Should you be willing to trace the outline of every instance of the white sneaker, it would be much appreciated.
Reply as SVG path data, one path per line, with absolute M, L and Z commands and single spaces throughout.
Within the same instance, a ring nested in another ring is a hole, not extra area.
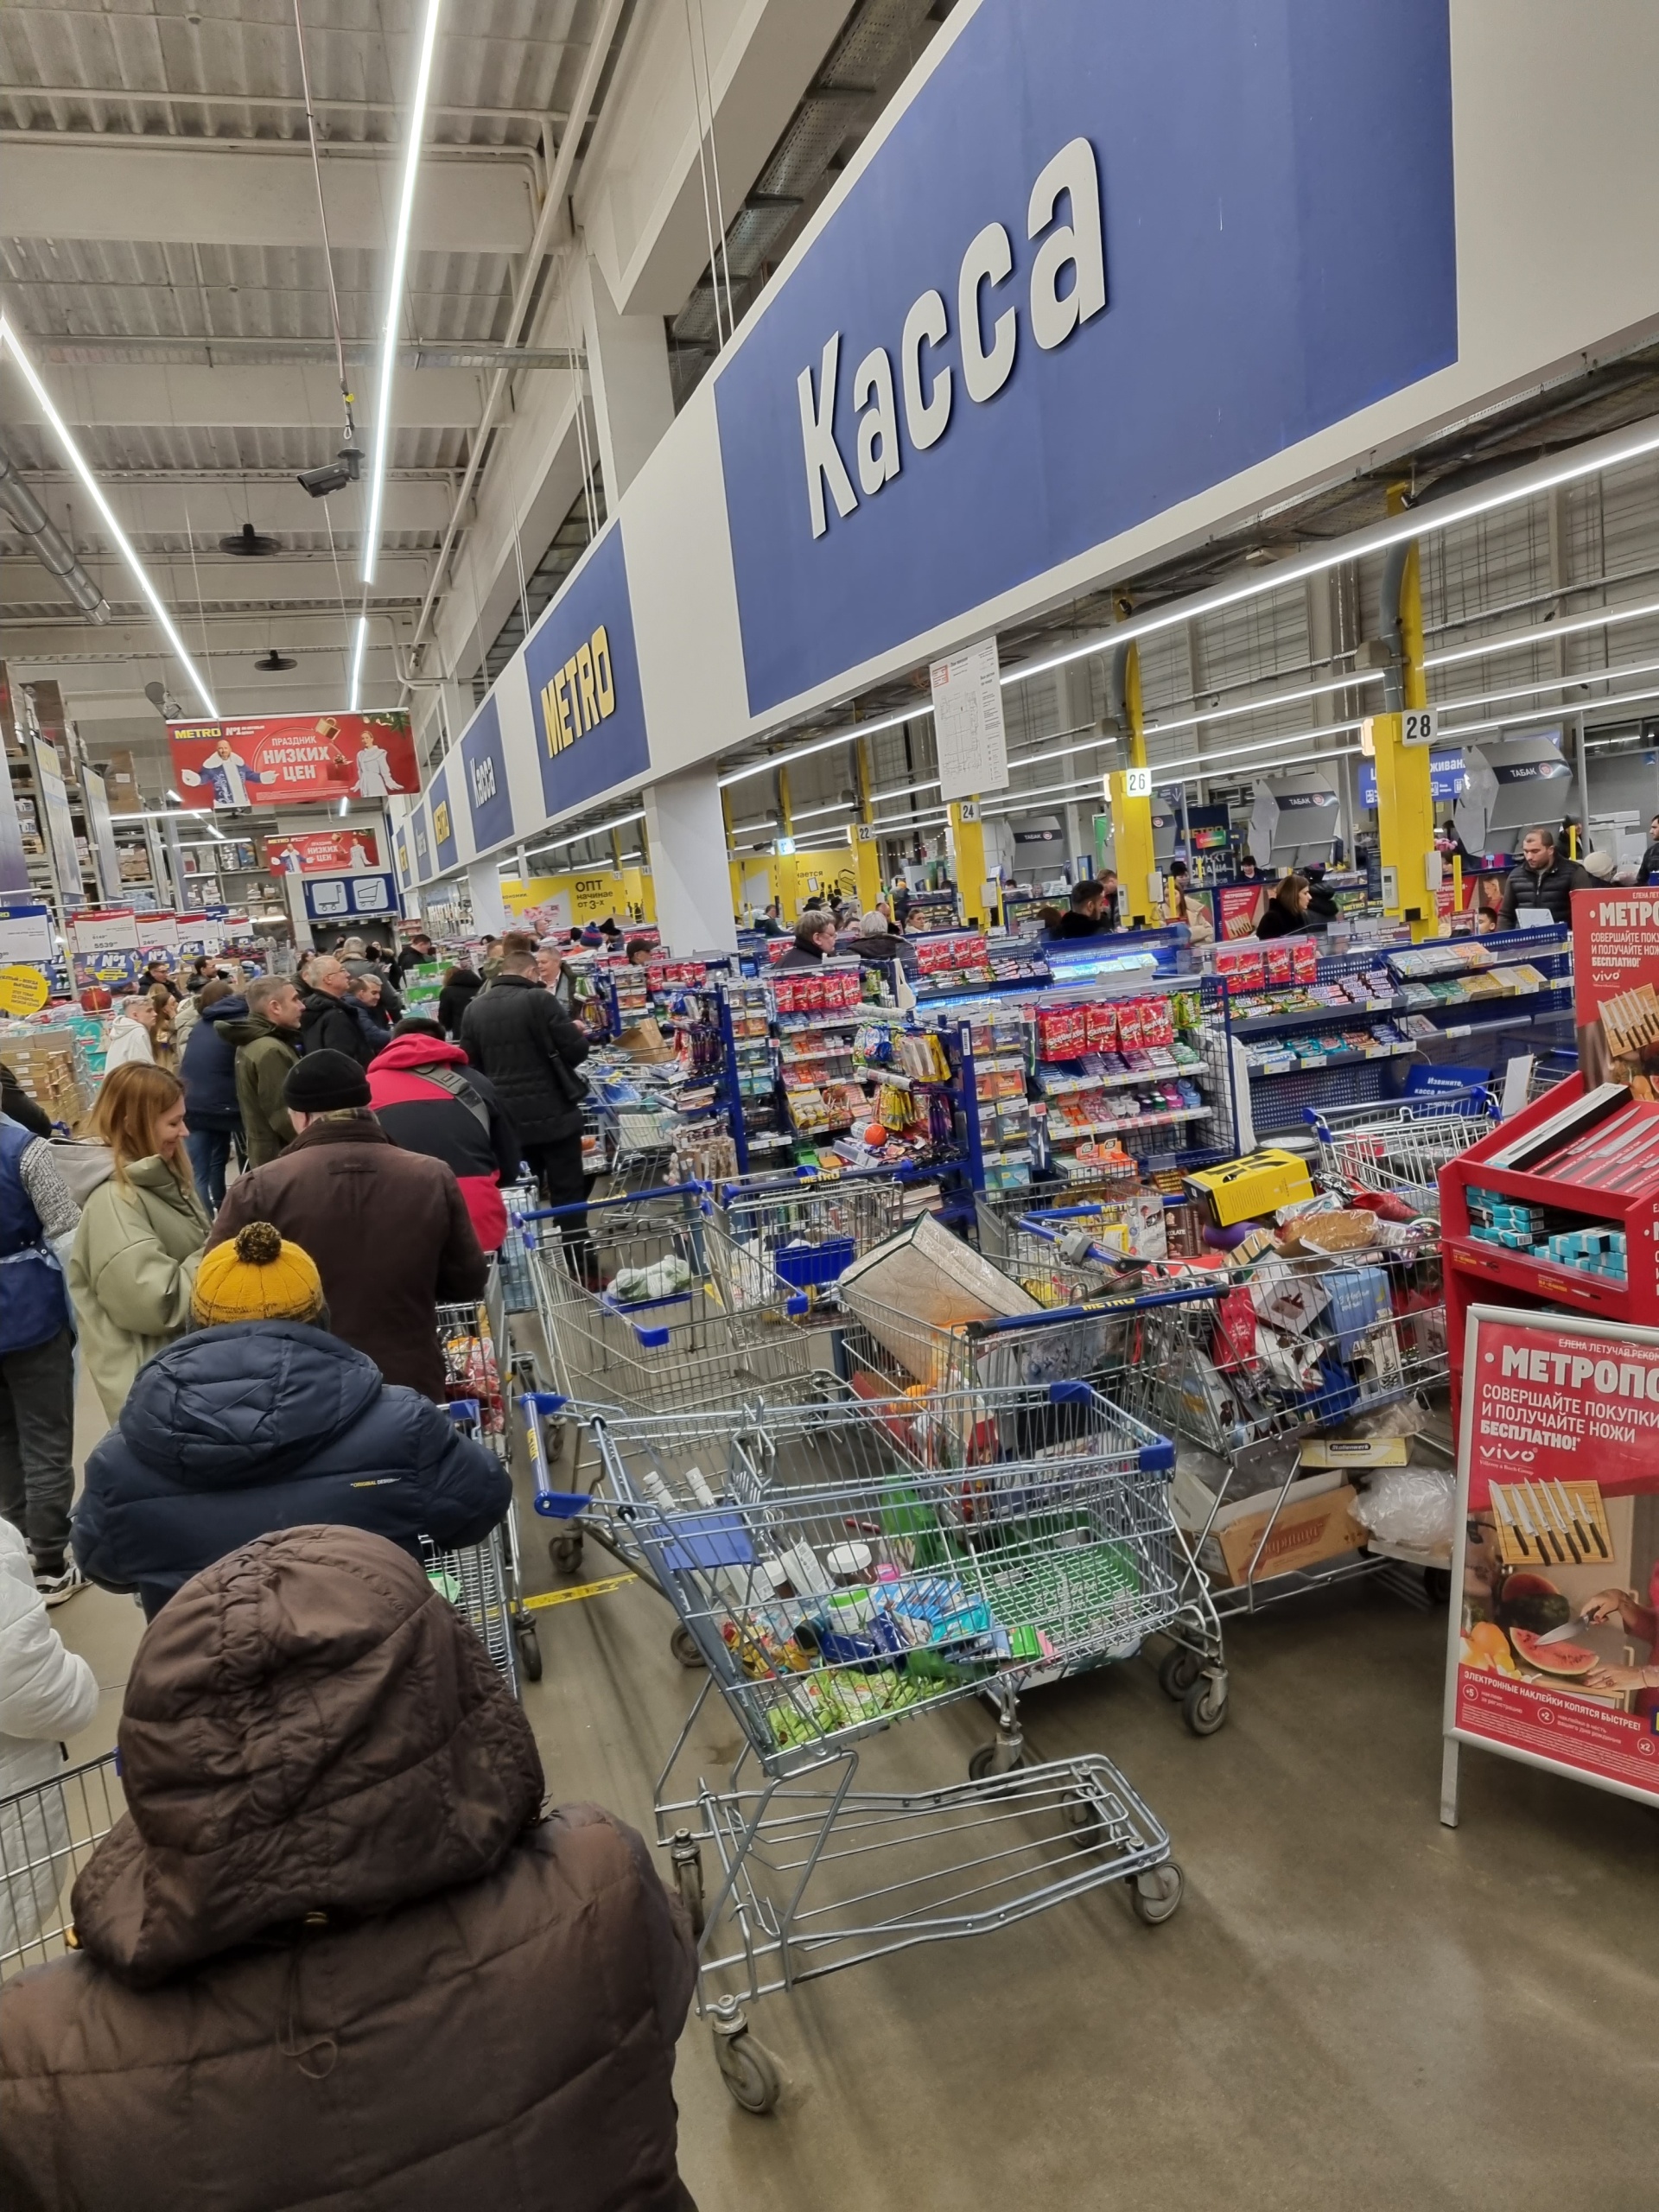
M 86 1580 L 73 1559 L 67 1559 L 63 1567 L 55 1575 L 36 1572 L 34 1577 L 35 1586 L 49 1609 L 63 1604 L 87 1586 Z

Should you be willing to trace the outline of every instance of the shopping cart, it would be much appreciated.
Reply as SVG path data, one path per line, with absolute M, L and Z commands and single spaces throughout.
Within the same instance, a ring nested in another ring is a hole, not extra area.
M 1302 1565 L 1295 1556 L 1306 1535 L 1285 1513 L 1306 1444 L 1362 1418 L 1373 1431 L 1411 1433 L 1419 1424 L 1412 1406 L 1447 1377 L 1446 1325 L 1438 1246 L 1421 1239 L 1403 1248 L 1272 1258 L 1253 1266 L 1207 1268 L 1193 1280 L 1147 1289 L 1122 1341 L 1122 1360 L 1099 1376 L 1101 1388 L 1193 1451 L 1190 1469 L 1185 1450 L 1176 1486 L 1191 1544 L 1220 1620 L 1370 1572 L 1384 1562 L 1355 1543 Z M 1166 1688 L 1179 1694 L 1180 1666 L 1173 1662 Z M 1335 1490 L 1341 1474 L 1309 1477 Z M 1223 1535 L 1243 1522 L 1244 1537 Z
M 701 1185 L 680 1185 L 531 1213 L 524 1221 L 553 1389 L 566 1399 L 647 1412 L 716 1406 L 800 1389 L 813 1365 L 812 1338 L 791 1322 L 806 1309 L 804 1299 L 779 1281 L 748 1248 L 733 1244 L 713 1217 Z
M 62 1955 L 71 1923 L 70 1896 L 73 1883 L 98 1842 L 109 1833 L 125 1809 L 117 1754 L 112 1751 L 96 1760 L 62 1770 L 49 1781 L 0 1800 L 0 1979 Z
M 836 1175 L 807 1173 L 734 1178 L 719 1185 L 715 1220 L 733 1246 L 753 1252 L 763 1266 L 791 1288 L 830 1301 L 842 1273 L 856 1259 L 901 1229 L 917 1186 L 908 1170 L 853 1169 Z
M 483 1546 L 445 1554 L 423 1544 L 429 1574 L 439 1575 L 480 1635 L 517 1694 L 519 1674 L 534 1681 L 541 1678 L 543 1668 L 536 1624 L 524 1600 L 516 1509 L 510 1503 L 505 1520 Z M 438 1338 L 444 1357 L 450 1419 L 490 1448 L 510 1471 L 512 1465 L 511 1424 L 501 1357 L 507 1343 L 499 1271 L 493 1268 L 485 1300 L 438 1306 Z
M 502 1186 L 501 1194 L 508 1224 L 507 1233 L 498 1258 L 502 1316 L 511 1313 L 533 1312 L 536 1305 L 535 1292 L 522 1227 L 524 1217 L 537 1209 L 542 1202 L 535 1179 L 529 1178 L 518 1183 Z
M 1497 1099 L 1487 1089 L 1478 1087 L 1454 1092 L 1424 1094 L 1384 1114 L 1376 1105 L 1303 1109 L 1319 1145 L 1319 1175 L 1323 1185 L 1354 1192 L 1369 1192 L 1397 1199 L 1420 1216 L 1439 1219 L 1438 1176 L 1441 1166 L 1488 1134 L 1498 1118 Z
M 1167 1502 L 1170 1446 L 1083 1385 L 983 1397 L 766 1407 L 592 1422 L 605 1477 L 588 1512 L 627 1528 L 705 1662 L 709 1674 L 655 1788 L 658 1834 L 700 1938 L 699 1997 L 730 2092 L 747 2109 L 767 2111 L 779 2091 L 775 2063 L 751 2036 L 742 2006 L 777 1990 L 916 1944 L 990 1931 L 1113 1881 L 1125 1882 L 1140 1917 L 1155 1923 L 1176 1910 L 1183 1886 L 1164 1829 L 1112 1764 L 1095 1754 L 1027 1765 L 1016 1719 L 1021 1680 L 1046 1666 L 1084 1667 L 1136 1645 L 1179 1611 L 1182 1552 Z M 971 1761 L 968 1782 L 932 1788 L 855 1789 L 866 1740 L 923 1713 L 989 1692 L 1002 1708 L 997 1738 Z M 742 1746 L 728 1777 L 675 1794 L 700 1716 L 717 1694 L 739 1726 Z

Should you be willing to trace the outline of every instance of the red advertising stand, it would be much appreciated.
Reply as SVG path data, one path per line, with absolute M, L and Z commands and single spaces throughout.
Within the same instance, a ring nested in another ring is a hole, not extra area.
M 1459 1511 L 1445 1707 L 1441 1821 L 1457 1825 L 1459 1750 L 1465 1743 L 1646 1802 L 1659 1802 L 1659 1331 L 1478 1305 L 1467 1313 L 1459 1456 Z

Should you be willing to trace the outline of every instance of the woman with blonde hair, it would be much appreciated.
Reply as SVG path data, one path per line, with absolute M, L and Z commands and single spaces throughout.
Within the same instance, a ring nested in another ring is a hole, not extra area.
M 191 1287 L 212 1223 L 197 1193 L 185 1146 L 186 1122 L 183 1087 L 171 1071 L 151 1065 L 126 1065 L 106 1075 L 93 1112 L 92 1134 L 111 1149 L 111 1174 L 86 1201 L 73 1248 L 68 1278 L 85 1359 L 108 1419 L 116 1421 L 138 1370 L 153 1354 L 191 1326 Z

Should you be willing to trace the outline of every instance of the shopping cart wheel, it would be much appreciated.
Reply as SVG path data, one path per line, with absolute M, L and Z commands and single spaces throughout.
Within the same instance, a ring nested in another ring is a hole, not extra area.
M 555 1572 L 563 1574 L 575 1574 L 581 1570 L 583 1555 L 583 1538 L 581 1530 L 553 1535 L 549 1541 L 550 1559 Z
M 1071 1842 L 1080 1852 L 1093 1848 L 1103 1835 L 1105 1827 L 1098 1804 L 1085 1793 L 1069 1794 L 1062 1802 L 1061 1813 Z
M 1157 1925 L 1171 1917 L 1180 1904 L 1184 1889 L 1184 1878 L 1179 1866 L 1171 1859 L 1135 1876 L 1130 1888 L 1130 1902 L 1136 1916 L 1146 1925 Z
M 721 2000 L 712 2024 L 716 2062 L 729 2093 L 741 2108 L 760 2115 L 771 2112 L 777 2104 L 782 2089 L 781 2070 L 772 2054 L 752 2036 L 742 2012 L 732 1999 Z
M 1005 1751 L 1001 1738 L 978 1747 L 970 1757 L 968 1765 L 969 1778 L 975 1782 L 982 1781 L 995 1774 L 1010 1772 L 1024 1767 L 1027 1762 L 1023 1748 L 1016 1748 L 1010 1758 Z
M 537 1681 L 543 1678 L 543 1664 L 535 1622 L 520 1617 L 513 1622 L 513 1633 L 520 1672 L 528 1681 Z
M 1160 1688 L 1166 1695 L 1178 1701 L 1184 1700 L 1200 1672 L 1204 1662 L 1201 1656 L 1177 1644 L 1166 1656 L 1160 1667 L 1158 1678 Z
M 1225 1671 L 1200 1674 L 1186 1690 L 1183 1701 L 1183 1717 L 1193 1734 L 1202 1737 L 1216 1733 L 1228 1718 L 1228 1684 Z
M 690 1669 L 702 1669 L 706 1663 L 692 1632 L 683 1624 L 671 1632 L 670 1648 L 672 1656 L 682 1667 Z

